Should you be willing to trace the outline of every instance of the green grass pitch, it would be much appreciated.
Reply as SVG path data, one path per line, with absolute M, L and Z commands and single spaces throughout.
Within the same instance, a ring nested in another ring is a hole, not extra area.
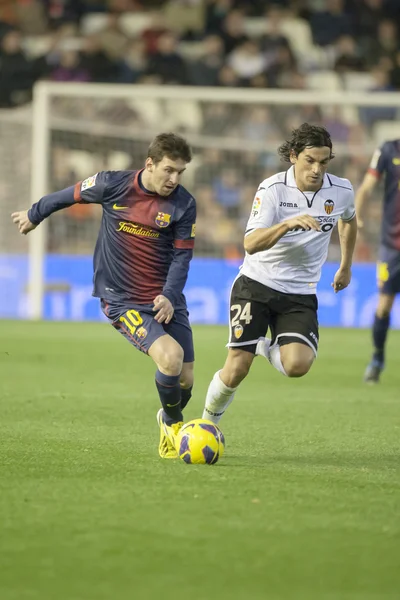
M 150 359 L 136 351 L 107 324 L 0 322 L 0 600 L 210 600 L 397 600 L 400 596 L 400 332 L 390 332 L 386 368 L 381 385 L 369 388 L 362 383 L 362 374 L 370 352 L 370 331 L 323 329 L 319 358 L 306 378 L 290 380 L 282 376 L 260 357 L 221 424 L 227 440 L 226 454 L 216 466 L 189 466 L 180 461 L 163 461 L 157 456 L 158 432 L 155 416 L 159 406 L 153 381 L 154 368 Z M 224 361 L 227 328 L 194 327 L 197 356 L 195 393 L 185 419 L 200 417 L 208 381 Z

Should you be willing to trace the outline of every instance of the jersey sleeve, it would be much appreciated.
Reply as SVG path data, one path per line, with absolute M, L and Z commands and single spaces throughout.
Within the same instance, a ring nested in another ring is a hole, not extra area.
M 354 218 L 356 214 L 355 210 L 354 193 L 353 189 L 351 189 L 348 193 L 348 201 L 346 207 L 344 211 L 341 215 L 341 219 L 344 221 L 350 221 Z
M 193 197 L 191 200 L 186 211 L 176 224 L 174 230 L 174 247 L 178 249 L 193 249 L 195 240 L 196 214 L 196 203 Z
M 253 230 L 261 228 L 267 228 L 278 222 L 275 199 L 271 188 L 259 187 L 255 195 L 252 206 L 250 215 L 245 232 L 245 236 L 251 233 Z
M 74 188 L 74 201 L 80 203 L 102 203 L 105 197 L 109 173 L 105 171 L 102 171 L 84 180 L 77 183 Z
M 368 172 L 378 178 L 380 178 L 385 171 L 387 170 L 388 166 L 388 149 L 387 144 L 383 144 L 383 146 L 376 149 L 372 157 L 368 170 Z

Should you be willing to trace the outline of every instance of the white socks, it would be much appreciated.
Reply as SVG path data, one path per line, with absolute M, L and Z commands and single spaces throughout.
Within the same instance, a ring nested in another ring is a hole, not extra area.
M 222 416 L 231 402 L 232 402 L 237 388 L 231 388 L 225 385 L 220 378 L 220 371 L 215 373 L 215 374 L 208 388 L 204 411 L 202 417 L 204 419 L 209 420 L 216 424 L 218 424 Z
M 271 346 L 271 340 L 268 338 L 259 338 L 256 349 L 256 355 L 263 356 L 268 359 L 272 366 L 284 375 L 287 376 L 281 360 L 280 351 L 280 346 L 276 343 Z

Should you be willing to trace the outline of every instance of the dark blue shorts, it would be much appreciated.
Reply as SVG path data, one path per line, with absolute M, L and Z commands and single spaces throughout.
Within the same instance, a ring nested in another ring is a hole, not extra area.
M 379 250 L 379 260 L 377 264 L 377 283 L 380 292 L 385 294 L 394 295 L 400 293 L 400 251 L 383 246 L 381 246 Z
M 167 334 L 177 341 L 184 351 L 184 362 L 189 363 L 194 361 L 194 351 L 192 331 L 188 317 L 189 313 L 185 308 L 176 310 L 170 323 L 159 323 L 154 319 L 156 312 L 153 311 L 153 305 L 142 305 L 131 303 L 114 303 L 110 304 L 101 298 L 101 307 L 103 312 L 107 317 L 113 326 L 135 347 L 146 354 L 153 343 L 163 335 Z

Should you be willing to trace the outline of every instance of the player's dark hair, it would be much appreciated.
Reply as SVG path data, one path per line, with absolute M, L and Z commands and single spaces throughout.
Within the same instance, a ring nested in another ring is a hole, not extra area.
M 331 151 L 330 158 L 334 158 L 334 154 L 332 152 L 332 142 L 329 132 L 324 127 L 312 125 L 304 122 L 299 128 L 292 130 L 290 139 L 284 142 L 278 149 L 278 153 L 283 161 L 290 162 L 290 153 L 294 153 L 296 157 L 306 148 L 317 147 L 329 147 Z
M 160 162 L 165 156 L 172 160 L 176 160 L 180 159 L 187 163 L 190 163 L 192 159 L 192 152 L 190 146 L 184 138 L 173 133 L 161 133 L 155 137 L 149 147 L 147 156 L 151 158 L 155 164 L 156 163 Z

